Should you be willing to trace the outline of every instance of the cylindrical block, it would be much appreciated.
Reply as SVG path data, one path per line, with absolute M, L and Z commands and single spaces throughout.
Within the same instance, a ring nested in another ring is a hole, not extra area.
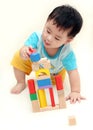
M 51 102 L 52 107 L 54 107 L 55 106 L 55 102 L 54 97 L 53 88 L 49 88 L 49 90 Z
M 40 104 L 41 109 L 42 108 L 47 106 L 46 96 L 45 93 L 44 89 L 39 89 L 38 92 L 38 96 Z

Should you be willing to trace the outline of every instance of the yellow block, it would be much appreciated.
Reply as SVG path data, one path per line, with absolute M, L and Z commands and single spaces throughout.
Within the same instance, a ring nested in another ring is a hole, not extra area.
M 40 70 L 36 71 L 36 76 L 37 78 L 42 75 L 46 75 L 50 76 L 50 71 L 47 69 L 38 69 Z
M 41 109 L 42 108 L 47 106 L 47 103 L 45 93 L 44 89 L 39 89 L 38 92 L 38 96 L 40 104 Z

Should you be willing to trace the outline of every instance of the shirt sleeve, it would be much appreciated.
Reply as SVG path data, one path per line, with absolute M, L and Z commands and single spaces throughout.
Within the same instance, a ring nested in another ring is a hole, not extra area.
M 77 66 L 76 59 L 75 55 L 73 51 L 71 51 L 62 61 L 62 63 L 65 69 L 68 71 L 72 70 L 77 69 Z
M 39 40 L 38 36 L 36 32 L 33 32 L 25 42 L 24 45 L 28 46 L 32 46 L 32 48 L 37 48 L 37 44 Z

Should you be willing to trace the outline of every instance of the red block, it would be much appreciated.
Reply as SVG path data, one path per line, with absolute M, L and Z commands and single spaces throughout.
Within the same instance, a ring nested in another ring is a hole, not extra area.
M 30 50 L 31 54 L 36 52 L 36 49 L 30 48 L 29 47 L 29 52 Z
M 29 79 L 31 80 L 28 80 L 28 86 L 30 94 L 35 94 L 36 93 L 35 84 L 33 79 Z
M 63 89 L 63 85 L 62 76 L 61 75 L 57 75 L 56 74 L 55 79 L 57 90 L 62 90 Z
M 51 88 L 49 88 L 49 90 L 51 102 L 52 107 L 56 106 L 55 105 L 55 101 L 54 98 L 53 89 Z

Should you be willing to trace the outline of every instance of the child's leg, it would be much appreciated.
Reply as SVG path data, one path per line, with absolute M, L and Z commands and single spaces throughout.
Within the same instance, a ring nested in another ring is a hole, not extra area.
M 17 94 L 24 90 L 26 86 L 25 81 L 25 73 L 21 71 L 14 67 L 13 70 L 14 68 L 15 79 L 16 77 L 17 83 L 11 90 L 11 93 L 13 93 Z
M 11 93 L 13 93 L 17 94 L 21 92 L 23 91 L 21 90 L 24 90 L 26 86 L 25 79 L 25 75 L 28 74 L 26 75 L 30 74 L 31 70 L 32 70 L 31 65 L 31 61 L 29 60 L 23 60 L 20 56 L 19 52 L 20 51 L 16 52 L 13 58 L 11 63 L 13 67 L 14 71 L 14 74 L 17 81 L 17 84 L 11 89 Z

